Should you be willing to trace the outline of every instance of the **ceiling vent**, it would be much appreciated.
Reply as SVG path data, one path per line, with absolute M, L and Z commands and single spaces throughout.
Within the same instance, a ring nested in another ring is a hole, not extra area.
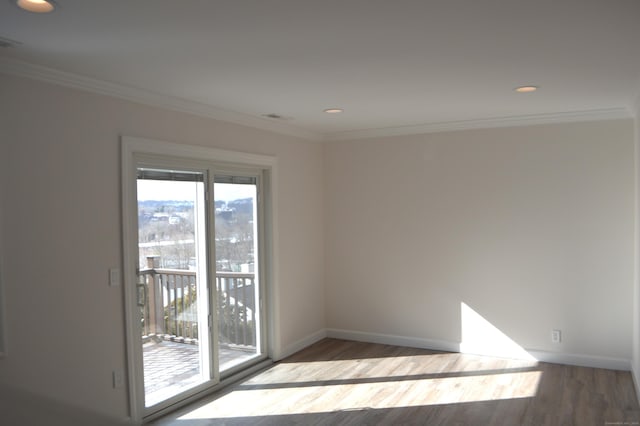
M 261 116 L 267 118 L 277 120 L 291 120 L 294 118 L 290 117 L 286 117 L 276 113 L 270 113 L 266 114 L 262 114 Z
M 2 37 L 0 35 L 0 48 L 8 48 L 15 47 L 21 44 L 20 42 L 8 38 Z

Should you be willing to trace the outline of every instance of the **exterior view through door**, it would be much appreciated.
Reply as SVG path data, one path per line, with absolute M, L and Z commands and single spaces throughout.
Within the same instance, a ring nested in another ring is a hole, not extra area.
M 138 161 L 136 165 L 137 177 L 137 199 L 138 271 L 136 288 L 142 362 L 145 416 L 216 384 L 223 377 L 266 357 L 263 342 L 259 261 L 260 249 L 259 239 L 260 208 L 258 201 L 260 173 L 222 173 L 212 167 L 199 170 L 192 168 L 156 167 L 152 161 Z

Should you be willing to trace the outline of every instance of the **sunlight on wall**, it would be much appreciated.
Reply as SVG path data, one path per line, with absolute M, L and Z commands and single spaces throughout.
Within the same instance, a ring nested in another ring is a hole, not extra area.
M 183 420 L 318 413 L 343 410 L 382 409 L 476 402 L 509 399 L 528 398 L 536 395 L 541 375 L 540 370 L 497 374 L 459 375 L 452 377 L 411 380 L 378 380 L 362 383 L 349 383 L 360 380 L 341 380 L 341 384 L 302 386 L 292 383 L 260 387 L 234 391 L 179 418 Z
M 483 317 L 463 302 L 461 302 L 461 332 L 462 340 L 460 346 L 460 352 L 465 353 L 528 360 L 535 361 L 534 357 Z

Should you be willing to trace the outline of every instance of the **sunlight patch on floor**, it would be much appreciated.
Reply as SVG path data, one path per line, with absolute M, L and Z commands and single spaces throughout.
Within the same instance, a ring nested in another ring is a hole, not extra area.
M 392 376 L 420 376 L 442 374 L 443 365 L 447 366 L 446 375 L 452 375 L 458 373 L 471 373 L 475 374 L 492 373 L 491 369 L 486 371 L 485 357 L 453 353 L 443 353 L 441 354 L 432 354 L 390 357 L 382 361 L 378 358 L 369 358 L 327 361 L 303 362 L 289 362 L 276 365 L 267 371 L 245 382 L 246 385 L 253 385 L 283 383 L 304 383 L 335 380 L 343 380 L 355 377 L 384 380 Z M 537 361 L 515 359 L 506 361 L 501 368 L 506 369 L 519 369 L 534 368 L 538 365 Z M 381 363 L 393 374 L 383 375 L 371 374 L 380 367 Z
M 542 374 L 539 370 L 522 372 L 412 380 L 391 381 L 351 384 L 344 380 L 345 384 L 296 387 L 295 383 L 284 384 L 279 387 L 266 387 L 262 389 L 237 390 L 182 416 L 178 420 L 186 420 L 295 414 L 320 413 L 332 411 L 367 409 L 380 409 L 475 402 L 535 397 Z

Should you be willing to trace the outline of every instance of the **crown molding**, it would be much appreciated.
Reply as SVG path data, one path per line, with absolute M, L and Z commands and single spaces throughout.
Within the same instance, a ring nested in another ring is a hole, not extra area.
M 615 108 L 506 117 L 428 123 L 404 126 L 355 130 L 322 134 L 312 132 L 284 123 L 233 111 L 226 110 L 202 103 L 88 77 L 7 57 L 0 56 L 0 73 L 24 77 L 121 99 L 146 105 L 195 115 L 314 141 L 338 141 L 433 133 L 464 130 L 510 127 L 545 124 L 619 119 L 630 118 L 640 110 L 640 92 L 636 98 L 635 104 L 628 108 Z
M 370 138 L 374 138 L 398 136 L 478 129 L 511 127 L 546 124 L 620 119 L 631 118 L 630 109 L 623 108 L 615 108 L 592 110 L 530 115 L 471 120 L 440 122 L 406 126 L 358 130 L 333 133 L 324 135 L 324 141 L 337 141 Z
M 24 77 L 121 99 L 146 105 L 195 115 L 282 134 L 317 141 L 323 140 L 321 135 L 286 124 L 259 117 L 218 108 L 205 104 L 184 99 L 160 94 L 154 92 L 92 78 L 6 57 L 0 57 L 0 73 Z

